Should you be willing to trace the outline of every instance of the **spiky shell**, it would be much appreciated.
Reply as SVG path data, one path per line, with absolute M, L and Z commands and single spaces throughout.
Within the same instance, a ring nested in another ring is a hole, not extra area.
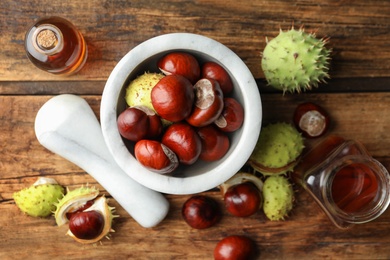
M 95 243 L 101 240 L 102 238 L 107 237 L 110 232 L 115 232 L 112 228 L 112 222 L 113 218 L 118 216 L 113 215 L 112 213 L 114 209 L 114 208 L 109 206 L 108 203 L 107 198 L 103 196 L 101 196 L 96 199 L 95 198 L 94 204 L 90 207 L 84 210 L 83 212 L 94 211 L 96 211 L 103 215 L 104 221 L 104 225 L 102 231 L 96 238 L 92 239 L 80 239 L 75 236 L 69 229 L 66 234 L 68 235 L 80 243 L 87 244 Z
M 264 183 L 263 190 L 263 195 L 264 201 L 263 210 L 268 219 L 274 221 L 283 220 L 293 208 L 294 194 L 292 186 L 286 177 L 279 175 L 277 176 L 271 176 L 266 179 Z
M 94 187 L 81 187 L 70 191 L 68 191 L 66 195 L 58 202 L 56 211 L 55 212 L 55 219 L 58 226 L 61 226 L 69 222 L 68 218 L 66 216 L 67 213 L 75 212 L 89 201 L 95 199 L 99 194 L 99 190 Z
M 164 75 L 160 73 L 145 72 L 145 73 L 132 80 L 129 85 L 126 89 L 125 98 L 126 102 L 130 107 L 135 106 L 145 106 L 155 111 L 152 104 L 151 99 L 151 91 L 152 89 Z
M 285 173 L 291 170 L 295 166 L 297 159 L 303 151 L 304 145 L 304 140 L 300 133 L 290 124 L 286 123 L 277 123 L 273 124 L 270 124 L 262 128 L 258 141 L 248 161 L 253 168 L 265 175 L 275 175 Z
M 302 29 L 297 30 L 293 29 L 286 31 L 281 30 L 278 36 L 268 42 L 262 54 L 262 69 L 269 85 L 284 92 L 298 92 L 318 86 L 318 83 L 323 82 L 328 78 L 329 64 L 331 50 L 325 47 L 327 39 L 318 39 L 314 33 L 307 33 Z
M 244 172 L 238 172 L 229 179 L 223 183 L 218 186 L 223 196 L 225 194 L 230 187 L 246 182 L 251 182 L 257 187 L 259 191 L 262 191 L 263 186 L 263 182 L 261 179 L 254 175 L 250 173 Z
M 40 177 L 32 186 L 23 189 L 13 194 L 14 201 L 21 211 L 30 216 L 37 217 L 46 217 L 52 214 L 56 209 L 56 204 L 58 200 L 62 198 L 64 193 L 64 188 L 60 185 L 52 178 L 48 178 Z

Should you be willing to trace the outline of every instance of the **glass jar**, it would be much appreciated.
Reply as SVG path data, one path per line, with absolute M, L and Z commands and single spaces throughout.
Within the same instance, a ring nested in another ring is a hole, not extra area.
M 348 228 L 355 224 L 359 224 L 368 222 L 380 216 L 387 208 L 390 202 L 390 180 L 389 173 L 383 165 L 371 157 L 363 145 L 355 140 L 347 140 L 333 135 L 328 137 L 305 155 L 304 155 L 292 174 L 293 180 L 298 183 L 307 191 L 308 191 L 325 212 L 332 222 L 339 228 Z
M 55 74 L 68 75 L 76 73 L 82 68 L 86 61 L 88 52 L 86 43 L 82 35 L 75 26 L 65 19 L 60 17 L 53 16 L 38 20 L 27 32 L 25 38 L 25 50 L 30 61 L 37 67 L 47 72 Z

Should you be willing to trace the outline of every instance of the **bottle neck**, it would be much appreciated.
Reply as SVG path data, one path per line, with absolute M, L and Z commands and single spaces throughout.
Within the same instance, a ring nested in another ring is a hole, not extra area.
M 32 39 L 33 45 L 36 50 L 41 53 L 47 55 L 52 55 L 57 53 L 61 51 L 63 47 L 63 37 L 62 33 L 59 28 L 51 24 L 43 24 L 38 26 L 34 32 Z

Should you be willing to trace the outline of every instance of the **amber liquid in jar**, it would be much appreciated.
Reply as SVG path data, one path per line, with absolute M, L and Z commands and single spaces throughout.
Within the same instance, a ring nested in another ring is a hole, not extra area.
M 351 213 L 363 211 L 365 207 L 371 203 L 377 195 L 378 191 L 378 181 L 372 169 L 361 163 L 354 163 L 337 171 L 332 182 L 332 197 L 336 205 L 344 212 Z
M 87 45 L 81 33 L 68 21 L 60 17 L 49 17 L 41 19 L 37 22 L 27 31 L 25 39 L 25 47 L 27 55 L 31 62 L 37 67 L 47 72 L 55 74 L 68 75 L 73 74 L 80 70 L 85 63 L 87 56 Z
M 337 227 L 342 228 L 347 228 L 354 224 L 360 224 L 373 220 L 384 212 L 390 203 L 390 176 L 386 169 L 377 161 L 370 156 L 362 144 L 352 140 L 346 140 L 337 136 L 329 136 L 301 158 L 301 162 L 297 165 L 292 174 L 294 181 L 300 184 L 311 195 Z

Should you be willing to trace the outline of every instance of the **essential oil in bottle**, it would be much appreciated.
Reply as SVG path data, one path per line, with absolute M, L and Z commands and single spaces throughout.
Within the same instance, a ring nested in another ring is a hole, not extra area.
M 347 213 L 363 212 L 366 207 L 370 205 L 377 195 L 379 187 L 378 183 L 379 181 L 372 169 L 365 164 L 361 163 L 353 163 L 340 169 L 336 172 L 332 182 L 332 197 L 336 205 L 343 211 Z
M 348 228 L 355 224 L 360 224 L 368 222 L 378 217 L 386 210 L 390 203 L 390 176 L 386 168 L 371 156 L 360 142 L 353 140 L 347 140 L 338 136 L 330 135 L 303 156 L 300 162 L 293 171 L 292 176 L 293 180 L 304 188 L 311 195 L 324 211 L 335 225 L 340 228 Z
M 36 22 L 27 32 L 25 38 L 25 50 L 30 61 L 37 67 L 50 73 L 64 75 L 70 75 L 79 71 L 85 63 L 87 56 L 87 45 L 82 35 L 75 26 L 65 19 L 60 17 L 53 16 L 51 17 L 43 18 Z

